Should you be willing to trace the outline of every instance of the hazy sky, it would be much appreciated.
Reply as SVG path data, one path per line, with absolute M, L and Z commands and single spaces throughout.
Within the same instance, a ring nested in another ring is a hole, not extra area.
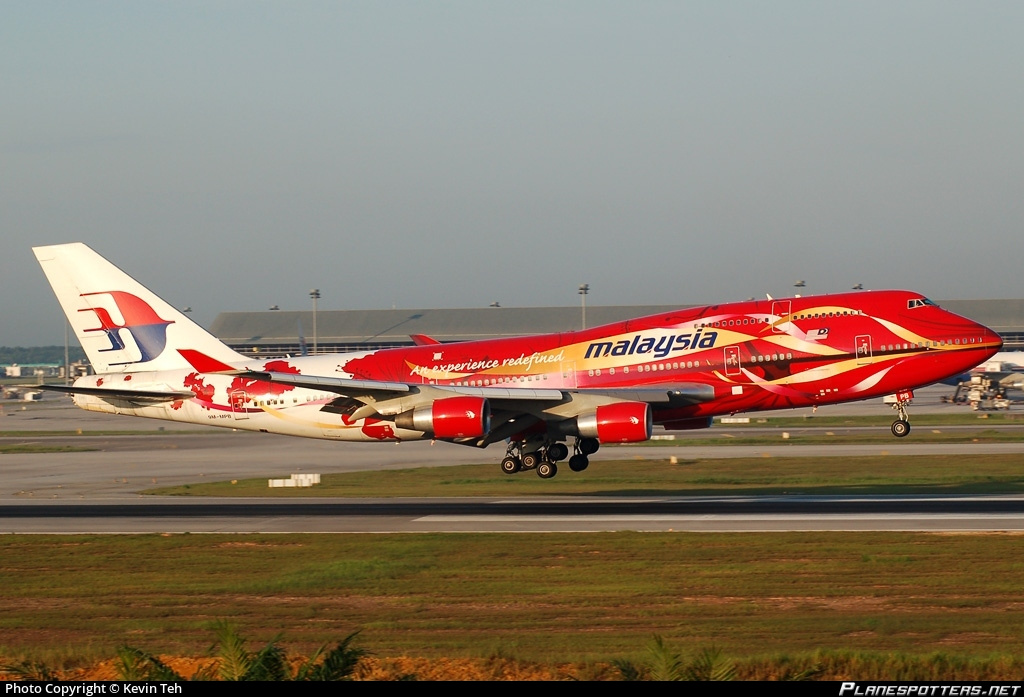
M 219 311 L 309 308 L 309 288 L 321 289 L 320 309 L 573 305 L 579 283 L 590 283 L 589 304 L 685 304 L 790 294 L 797 279 L 807 280 L 806 294 L 850 288 L 910 287 L 936 298 L 1024 298 L 1024 2 L 711 2 L 482 2 L 32 2 L 0 0 L 0 345 L 61 344 L 63 317 L 29 247 L 82 240 L 207 326 Z

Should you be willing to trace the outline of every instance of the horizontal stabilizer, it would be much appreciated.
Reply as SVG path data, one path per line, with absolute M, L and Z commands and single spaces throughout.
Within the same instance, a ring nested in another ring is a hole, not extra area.
M 26 388 L 73 394 L 82 394 L 104 398 L 119 399 L 140 402 L 166 402 L 194 398 L 195 394 L 190 391 L 133 390 L 129 389 L 58 385 L 33 385 Z

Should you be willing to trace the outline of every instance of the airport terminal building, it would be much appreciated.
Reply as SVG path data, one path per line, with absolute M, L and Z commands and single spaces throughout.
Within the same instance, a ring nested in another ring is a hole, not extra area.
M 584 309 L 577 306 L 518 308 L 495 307 L 452 309 L 332 310 L 305 311 L 226 312 L 217 316 L 210 328 L 212 333 L 240 353 L 252 356 L 299 355 L 304 341 L 308 352 L 323 353 L 368 350 L 414 345 L 414 336 L 422 336 L 441 343 L 488 339 L 531 334 L 576 331 L 584 325 Z M 1024 350 L 1024 299 L 950 300 L 937 302 L 944 308 L 992 328 L 1003 337 L 1006 351 Z M 585 325 L 591 327 L 638 317 L 668 312 L 693 305 L 653 306 L 589 306 L 585 308 Z

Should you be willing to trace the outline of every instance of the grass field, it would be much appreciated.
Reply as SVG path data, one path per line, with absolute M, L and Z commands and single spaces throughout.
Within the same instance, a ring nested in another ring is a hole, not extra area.
M 146 493 L 167 495 L 295 497 L 316 496 L 377 497 L 441 496 L 680 495 L 775 494 L 947 494 L 1024 493 L 1024 453 L 988 455 L 980 459 L 962 455 L 931 456 L 799 457 L 765 457 L 726 459 L 680 459 L 674 465 L 668 457 L 594 462 L 584 473 L 560 472 L 556 479 L 544 481 L 528 470 L 509 477 L 494 464 L 392 470 L 384 474 L 372 471 L 322 475 L 322 485 L 309 488 L 268 488 L 266 478 L 205 483 L 153 489 Z
M 1020 675 L 1024 573 L 1020 536 L 1000 534 L 975 535 L 810 533 L 760 534 L 609 533 L 564 535 L 233 535 L 1 537 L 0 653 L 8 660 L 33 658 L 64 665 L 110 657 L 121 642 L 163 654 L 202 655 L 210 646 L 210 629 L 217 620 L 229 619 L 244 635 L 265 643 L 279 633 L 290 649 L 303 652 L 362 628 L 360 643 L 378 657 L 510 659 L 545 664 L 596 665 L 623 658 L 641 661 L 653 634 L 660 635 L 686 653 L 715 646 L 742 668 L 741 677 L 767 677 L 782 666 L 832 666 L 822 677 L 896 677 L 958 664 L 959 675 L 1005 679 Z
M 303 654 L 360 628 L 359 644 L 373 653 L 375 677 L 526 677 L 614 679 L 613 660 L 643 662 L 655 634 L 688 657 L 714 646 L 736 665 L 738 678 L 778 678 L 808 670 L 822 679 L 1017 680 L 1024 670 L 1024 537 L 1013 534 L 803 533 L 621 533 L 553 534 L 0 536 L 0 665 L 30 659 L 65 668 L 110 659 L 121 643 L 164 655 L 205 656 L 215 623 L 228 619 L 257 648 L 278 635 L 289 650 Z M 652 447 L 649 459 L 596 462 L 582 475 L 566 472 L 547 482 L 528 472 L 509 478 L 494 464 L 326 475 L 320 488 L 268 490 L 265 480 L 212 483 L 159 491 L 181 495 L 420 496 L 1023 493 L 1024 454 L 969 456 L 771 457 L 669 461 L 670 452 Z M 480 668 L 470 674 L 463 660 Z

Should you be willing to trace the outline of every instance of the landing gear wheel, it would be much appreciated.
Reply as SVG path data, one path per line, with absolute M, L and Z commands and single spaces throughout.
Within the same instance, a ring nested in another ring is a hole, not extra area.
M 521 461 L 521 465 L 523 469 L 535 469 L 541 461 L 541 455 L 538 451 L 524 454 Z
M 507 474 L 515 474 L 523 467 L 519 459 L 510 455 L 503 459 L 501 463 L 501 470 Z
M 582 472 L 588 467 L 589 461 L 586 455 L 578 454 L 571 457 L 568 463 L 571 470 L 575 472 Z
M 554 443 L 547 448 L 547 459 L 553 462 L 564 460 L 569 454 L 568 447 L 563 443 Z
M 583 438 L 579 440 L 578 444 L 580 452 L 585 455 L 590 455 L 596 453 L 600 446 L 600 442 L 595 438 Z
M 547 461 L 543 461 L 538 464 L 536 468 L 538 476 L 543 479 L 548 479 L 554 477 L 557 473 L 557 466 L 553 463 Z
M 895 394 L 895 403 L 891 406 L 897 413 L 897 419 L 892 423 L 891 430 L 894 436 L 901 438 L 906 436 L 910 433 L 911 427 L 907 407 L 911 402 L 914 394 L 908 390 L 901 390 Z

